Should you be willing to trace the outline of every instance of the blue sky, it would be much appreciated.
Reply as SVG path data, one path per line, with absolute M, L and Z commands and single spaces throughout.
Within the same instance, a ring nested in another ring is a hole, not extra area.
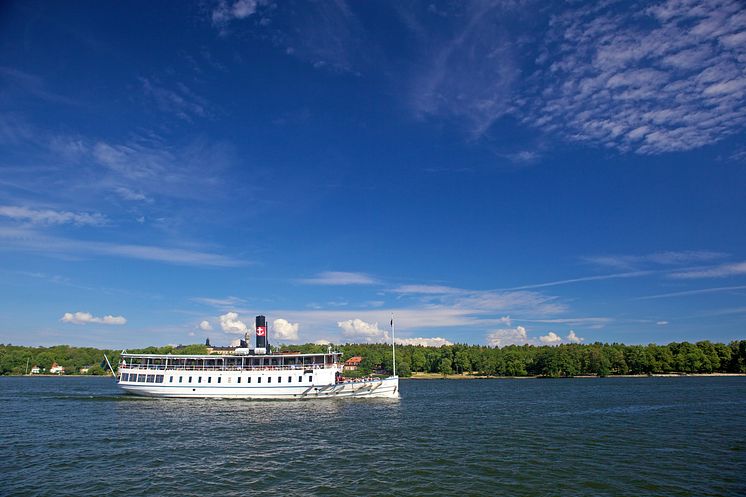
M 744 338 L 746 318 L 746 10 L 740 0 L 627 2 L 284 2 L 233 0 L 214 2 L 4 2 L 0 14 L 0 341 L 33 345 L 68 344 L 115 347 L 198 342 L 229 343 L 251 328 L 254 314 L 268 315 L 271 342 L 388 341 L 389 315 L 395 312 L 398 338 L 407 343 L 478 343 L 502 346 L 513 343 L 724 341 Z

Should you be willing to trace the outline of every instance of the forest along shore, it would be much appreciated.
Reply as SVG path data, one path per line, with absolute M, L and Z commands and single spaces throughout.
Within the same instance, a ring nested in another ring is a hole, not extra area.
M 416 380 L 440 380 L 444 379 L 451 380 L 501 379 L 545 379 L 548 377 L 543 375 L 521 376 L 508 376 L 484 375 L 477 372 L 457 374 L 449 374 L 445 375 L 437 373 L 415 373 L 405 379 Z M 610 375 L 606 376 L 592 375 L 578 375 L 567 378 L 585 379 L 608 378 L 606 377 L 621 378 L 638 378 L 663 377 L 746 377 L 746 373 L 718 373 L 673 373 L 625 375 Z

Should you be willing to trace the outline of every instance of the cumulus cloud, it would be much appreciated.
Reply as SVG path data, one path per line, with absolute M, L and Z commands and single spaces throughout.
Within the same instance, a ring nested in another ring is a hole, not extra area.
M 562 340 L 560 336 L 553 332 L 549 332 L 547 335 L 541 336 L 539 338 L 541 342 L 545 344 L 550 345 L 558 344 Z
M 740 0 L 705 2 L 697 0 L 667 0 L 640 11 L 635 4 L 620 2 L 578 3 L 576 7 L 553 18 L 542 50 L 537 60 L 540 68 L 534 76 L 535 90 L 522 98 L 527 111 L 523 117 L 525 123 L 559 134 L 571 140 L 587 142 L 626 151 L 648 154 L 688 150 L 718 141 L 741 130 L 746 120 L 746 74 L 743 70 L 746 53 L 746 37 L 742 34 L 746 21 L 746 12 Z
M 204 320 L 199 324 L 199 328 L 204 331 L 210 331 L 213 329 L 212 326 L 209 321 L 205 320 Z
M 274 319 L 272 326 L 273 338 L 280 340 L 298 340 L 299 334 L 299 323 L 291 323 L 284 319 Z
M 0 206 L 0 216 L 7 217 L 15 220 L 28 222 L 33 224 L 48 225 L 52 225 L 71 224 L 81 226 L 101 226 L 107 224 L 107 217 L 99 213 L 78 213 L 67 211 L 59 211 L 48 209 L 34 209 L 25 207 L 13 206 Z
M 429 338 L 420 337 L 416 338 L 398 338 L 395 340 L 397 344 L 404 345 L 409 345 L 431 347 L 440 347 L 444 346 L 453 345 L 453 342 L 441 337 L 435 337 Z
M 106 315 L 102 317 L 94 317 L 91 313 L 78 311 L 73 313 L 67 312 L 62 316 L 61 321 L 66 323 L 77 324 L 84 324 L 91 323 L 111 325 L 123 325 L 127 323 L 127 319 L 121 316 Z
M 577 336 L 574 330 L 571 330 L 568 335 L 567 334 L 566 340 L 571 343 L 581 343 L 585 339 Z
M 338 326 L 343 330 L 343 336 L 348 339 L 357 340 L 361 340 L 370 343 L 377 343 L 386 342 L 390 339 L 387 331 L 379 329 L 378 323 L 369 323 L 357 318 L 350 320 L 337 322 Z
M 239 314 L 235 312 L 229 312 L 219 316 L 220 325 L 223 331 L 227 333 L 246 333 L 249 329 L 245 322 L 239 319 Z
M 524 345 L 529 343 L 526 329 L 522 326 L 518 326 L 515 328 L 506 328 L 494 330 L 487 335 L 488 344 L 495 347 L 502 347 L 510 345 Z

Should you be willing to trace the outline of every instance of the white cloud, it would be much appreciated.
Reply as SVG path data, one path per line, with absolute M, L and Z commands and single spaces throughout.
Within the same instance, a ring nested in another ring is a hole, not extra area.
M 571 343 L 581 343 L 585 339 L 577 336 L 574 330 L 570 330 L 569 334 L 567 335 L 566 340 Z
M 212 326 L 209 321 L 205 320 L 204 320 L 199 324 L 199 328 L 204 331 L 210 331 L 213 329 Z
M 560 336 L 553 332 L 549 332 L 547 335 L 541 336 L 539 338 L 542 343 L 550 345 L 557 344 L 562 340 Z M 574 335 L 574 332 L 571 333 Z
M 92 241 L 85 241 L 45 235 L 30 229 L 10 229 L 0 227 L 0 237 L 3 241 L 3 248 L 17 248 L 53 254 L 64 254 L 69 256 L 78 257 L 89 255 L 112 256 L 184 265 L 230 267 L 246 265 L 248 263 L 224 255 L 177 248 L 142 245 L 131 245 Z
M 320 339 L 313 342 L 313 343 L 317 345 L 329 345 L 333 342 L 331 342 L 325 339 Z
M 510 345 L 524 345 L 531 342 L 528 338 L 526 329 L 522 326 L 518 326 L 515 328 L 506 328 L 494 330 L 487 335 L 487 341 L 489 345 L 496 347 L 504 347 Z
M 259 2 L 256 0 L 237 0 L 230 2 L 224 0 L 220 0 L 218 4 L 212 12 L 212 21 L 214 25 L 218 26 L 226 24 L 230 21 L 244 19 L 255 13 Z
M 453 342 L 441 337 L 435 337 L 429 338 L 419 337 L 417 338 L 396 338 L 396 343 L 402 345 L 410 345 L 430 347 L 440 347 L 444 346 L 453 345 Z
M 412 284 L 414 285 L 404 285 L 397 287 L 392 290 L 394 293 L 405 294 L 451 294 L 462 293 L 465 291 L 460 289 L 446 286 L 435 285 Z
M 365 285 L 376 284 L 377 280 L 367 274 L 351 272 L 328 271 L 320 273 L 313 278 L 299 280 L 303 283 L 317 285 Z
M 669 322 L 667 321 L 657 321 L 656 324 L 660 326 L 664 326 L 669 324 Z
M 76 312 L 74 313 L 66 312 L 60 320 L 65 323 L 78 324 L 84 324 L 91 323 L 111 325 L 123 325 L 127 323 L 127 319 L 122 316 L 106 315 L 102 317 L 96 317 L 87 312 Z
M 390 339 L 387 331 L 379 329 L 378 323 L 369 323 L 357 318 L 350 320 L 337 322 L 338 326 L 343 330 L 343 336 L 348 339 L 355 340 L 361 340 L 370 343 L 377 343 L 386 342 Z
M 194 297 L 190 299 L 195 302 L 219 308 L 230 307 L 234 307 L 238 305 L 245 304 L 246 302 L 245 300 L 234 296 L 229 296 L 224 298 L 198 297 Z
M 669 251 L 640 255 L 620 255 L 592 256 L 582 258 L 586 261 L 597 265 L 614 267 L 624 269 L 633 269 L 645 265 L 653 264 L 658 265 L 676 265 L 698 263 L 710 261 L 726 257 L 728 254 L 713 251 L 701 250 L 693 251 Z M 609 275 L 618 277 L 628 275 L 644 275 L 649 273 L 636 271 L 629 273 L 621 273 L 617 275 Z
M 223 331 L 227 333 L 240 333 L 242 334 L 247 332 L 250 328 L 244 322 L 239 319 L 239 314 L 235 312 L 229 312 L 219 316 L 220 325 Z
M 33 209 L 25 207 L 11 206 L 0 206 L 0 216 L 11 218 L 20 221 L 26 221 L 34 224 L 49 225 L 72 224 L 80 226 L 102 226 L 108 223 L 107 217 L 99 213 L 78 213 L 67 211 L 57 211 L 49 209 Z
M 279 340 L 285 341 L 298 340 L 299 336 L 299 323 L 291 323 L 284 319 L 274 319 L 272 326 L 273 338 Z
M 671 277 L 681 279 L 717 278 L 746 274 L 746 262 L 739 262 L 741 263 L 725 264 L 709 268 L 677 272 L 672 274 Z
M 696 295 L 712 293 L 716 293 L 734 291 L 746 289 L 746 285 L 737 285 L 739 286 L 718 287 L 676 292 L 661 294 L 639 297 L 635 300 L 643 300 L 675 297 Z
M 153 100 L 160 110 L 172 114 L 186 121 L 191 122 L 196 117 L 206 117 L 208 114 L 207 109 L 211 106 L 205 99 L 197 95 L 182 82 L 177 83 L 172 89 L 162 86 L 156 81 L 145 78 L 140 78 L 144 93 Z
M 113 190 L 123 199 L 130 201 L 138 201 L 142 202 L 151 203 L 152 199 L 147 196 L 142 192 L 136 191 L 126 187 L 118 187 Z
M 740 35 L 746 22 L 746 13 L 740 0 L 701 2 L 697 0 L 668 0 L 641 11 L 633 3 L 613 2 L 579 3 L 573 8 L 552 19 L 543 50 L 537 60 L 542 68 L 533 76 L 534 90 L 522 96 L 523 122 L 563 136 L 570 139 L 643 154 L 653 154 L 694 149 L 720 140 L 741 130 L 746 120 L 746 76 L 742 70 L 746 56 L 746 41 Z

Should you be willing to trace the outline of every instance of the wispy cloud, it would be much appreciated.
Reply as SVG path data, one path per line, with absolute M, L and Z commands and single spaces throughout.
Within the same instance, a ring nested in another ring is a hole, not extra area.
M 637 5 L 618 1 L 595 3 L 583 3 L 553 18 L 544 47 L 537 60 L 540 69 L 533 76 L 536 91 L 526 94 L 523 122 L 570 139 L 643 154 L 653 154 L 694 149 L 717 141 L 740 130 L 746 121 L 746 74 L 742 71 L 746 48 L 746 38 L 741 34 L 746 21 L 746 11 L 739 0 L 727 0 L 705 3 L 695 0 L 668 0 L 639 11 Z
M 691 251 L 670 251 L 639 255 L 613 255 L 591 256 L 583 257 L 583 260 L 595 265 L 611 267 L 622 269 L 634 269 L 651 265 L 670 266 L 706 262 L 724 258 L 729 255 L 721 252 L 704 250 L 695 250 Z M 630 273 L 622 273 L 622 275 L 629 274 L 634 276 L 634 272 Z M 616 277 L 614 274 L 610 277 Z
M 672 273 L 669 277 L 680 279 L 720 278 L 746 274 L 746 262 L 739 262 L 741 263 L 724 264 L 712 267 L 695 269 L 676 272 Z
M 196 297 L 189 299 L 195 302 L 211 306 L 218 308 L 222 308 L 235 307 L 246 304 L 246 300 L 238 297 L 233 296 L 229 296 L 224 298 Z
M 364 273 L 332 271 L 318 273 L 315 277 L 298 280 L 303 283 L 314 285 L 369 285 L 376 284 L 379 282 L 373 277 Z
M 636 298 L 636 300 L 642 300 L 667 298 L 696 295 L 725 292 L 744 290 L 746 289 L 746 285 L 739 285 L 737 286 L 732 286 L 709 288 L 675 292 L 652 295 L 645 296 Z
M 15 220 L 28 222 L 33 224 L 52 225 L 71 224 L 81 226 L 102 226 L 108 223 L 107 217 L 99 213 L 73 212 L 61 210 L 43 209 L 36 209 L 20 206 L 0 206 L 0 216 L 6 217 Z
M 584 282 L 606 280 L 611 279 L 630 278 L 646 276 L 652 274 L 652 271 L 632 271 L 630 272 L 619 273 L 604 275 L 600 275 L 567 279 L 549 282 L 515 287 L 511 288 L 511 290 L 516 290 L 538 288 L 556 286 Z
M 201 117 L 208 117 L 210 105 L 206 99 L 198 95 L 182 82 L 176 83 L 173 88 L 169 88 L 160 83 L 156 80 L 145 78 L 140 78 L 140 82 L 142 86 L 144 94 L 153 100 L 160 110 L 174 115 L 186 121 L 192 122 L 194 118 Z
M 260 2 L 256 0 L 234 0 L 228 1 L 224 0 L 220 0 L 211 12 L 211 18 L 214 25 L 219 27 L 223 27 L 231 21 L 244 19 L 254 14 Z
M 174 247 L 168 247 L 145 245 L 122 244 L 110 242 L 76 240 L 45 235 L 32 230 L 7 228 L 0 228 L 0 237 L 4 242 L 1 248 L 6 250 L 19 249 L 52 255 L 61 255 L 72 257 L 110 256 L 183 265 L 227 267 L 247 266 L 248 262 L 219 254 L 190 250 Z
M 410 285 L 402 285 L 391 290 L 392 292 L 400 294 L 422 294 L 437 295 L 450 294 L 465 293 L 465 291 L 461 289 L 439 285 L 415 284 Z
M 449 19 L 455 26 L 451 36 L 444 39 L 440 33 L 420 30 L 424 46 L 429 48 L 412 86 L 412 105 L 416 114 L 422 117 L 437 116 L 456 116 L 466 120 L 473 136 L 480 136 L 498 119 L 510 111 L 513 106 L 513 96 L 520 77 L 519 48 L 515 37 L 510 36 L 510 21 L 523 10 L 514 2 L 466 2 L 458 14 Z

